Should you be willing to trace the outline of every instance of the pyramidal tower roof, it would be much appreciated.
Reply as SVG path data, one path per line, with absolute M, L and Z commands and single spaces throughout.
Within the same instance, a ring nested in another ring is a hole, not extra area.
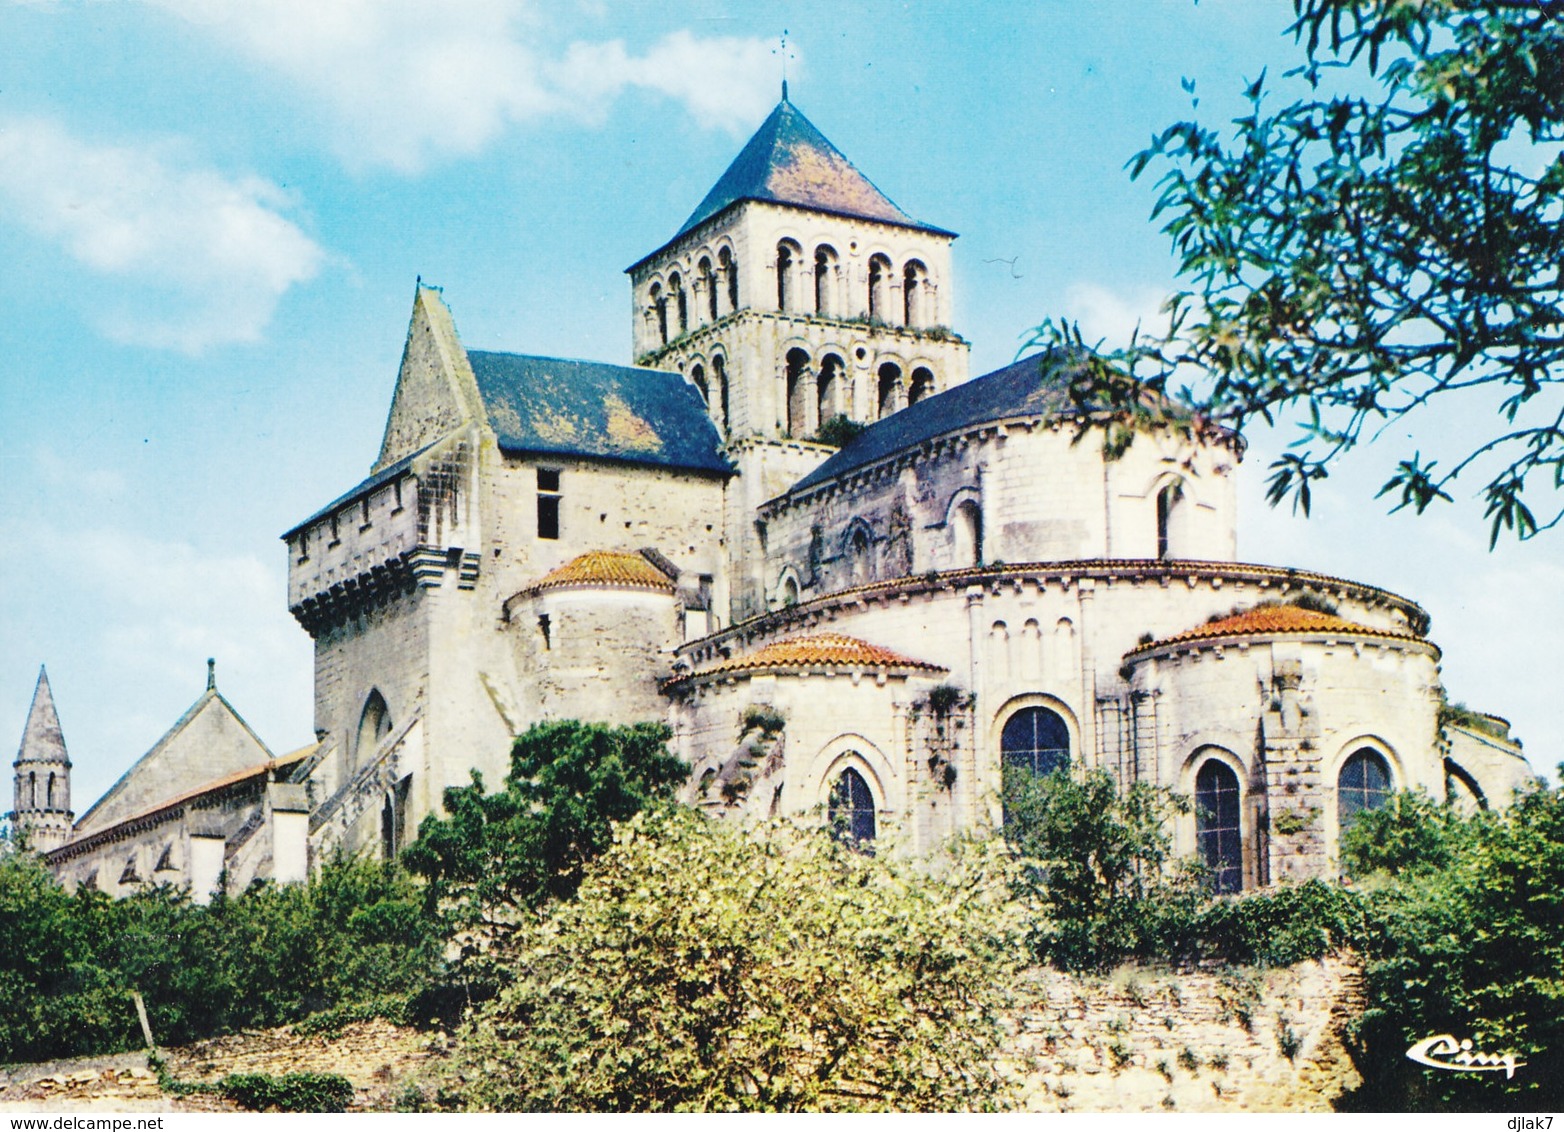
M 950 232 L 913 220 L 880 191 L 788 100 L 784 90 L 783 98 L 677 233 L 675 240 L 734 204 L 746 200 L 764 201 L 898 225 L 953 236 Z
M 70 765 L 61 728 L 45 668 L 41 666 L 38 680 L 16 760 L 17 763 L 43 762 Z

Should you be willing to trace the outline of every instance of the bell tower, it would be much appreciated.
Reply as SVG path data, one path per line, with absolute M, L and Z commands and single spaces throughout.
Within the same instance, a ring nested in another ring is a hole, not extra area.
M 14 764 L 13 809 L 10 816 L 15 830 L 27 833 L 31 849 L 46 851 L 62 846 L 69 837 L 74 816 L 70 807 L 70 764 L 46 671 L 41 667 L 23 736 Z
M 729 447 L 746 439 L 808 441 L 834 416 L 868 424 L 968 378 L 968 344 L 951 330 L 951 232 L 915 221 L 888 199 L 787 100 L 782 100 L 671 240 L 629 268 L 633 297 L 633 352 L 637 363 L 681 372 L 698 388 Z

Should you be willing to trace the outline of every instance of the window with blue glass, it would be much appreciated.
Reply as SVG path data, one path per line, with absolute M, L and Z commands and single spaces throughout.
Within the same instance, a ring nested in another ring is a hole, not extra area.
M 1343 764 L 1338 780 L 1338 814 L 1339 828 L 1345 831 L 1361 812 L 1380 808 L 1388 801 L 1391 791 L 1391 778 L 1387 762 L 1378 752 L 1370 748 L 1362 748 L 1352 754 Z
M 1218 893 L 1237 893 L 1242 887 L 1242 860 L 1239 781 L 1232 769 L 1217 759 L 1208 759 L 1196 775 L 1195 805 L 1197 844 L 1200 859 L 1209 871 L 1211 889 Z
M 874 800 L 866 781 L 858 771 L 850 767 L 843 770 L 834 782 L 828 799 L 827 816 L 831 829 L 844 841 L 856 847 L 867 847 L 874 841 L 876 834 L 876 821 Z
M 1070 760 L 1070 740 L 1068 727 L 1062 717 L 1048 708 L 1032 707 L 1019 710 L 1006 722 L 1001 735 L 1001 755 L 1004 766 L 1024 768 L 1038 775 L 1045 775 L 1068 768 Z

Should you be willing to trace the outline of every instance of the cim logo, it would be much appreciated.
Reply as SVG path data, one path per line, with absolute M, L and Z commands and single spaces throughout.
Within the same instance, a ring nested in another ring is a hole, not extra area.
M 1519 1061 L 1514 1053 L 1488 1054 L 1473 1049 L 1473 1042 L 1469 1039 L 1458 1040 L 1450 1034 L 1440 1034 L 1419 1041 L 1407 1050 L 1406 1055 L 1410 1060 L 1433 1068 L 1454 1071 L 1485 1072 L 1503 1070 L 1508 1078 L 1513 1078 L 1516 1069 L 1523 1067 L 1526 1063 Z

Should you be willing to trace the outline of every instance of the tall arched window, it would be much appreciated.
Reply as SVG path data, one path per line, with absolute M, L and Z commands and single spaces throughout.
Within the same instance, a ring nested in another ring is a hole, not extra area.
M 28 779 L 27 808 L 31 810 L 37 809 L 37 776 L 36 772 L 29 772 Z
M 1212 888 L 1218 894 L 1237 892 L 1242 889 L 1242 859 L 1239 782 L 1232 769 L 1218 759 L 1208 758 L 1196 775 L 1195 808 L 1197 846 L 1200 858 L 1210 871 Z
M 1156 495 L 1157 549 L 1157 558 L 1166 559 L 1172 556 L 1171 551 L 1172 546 L 1171 531 L 1174 512 L 1182 498 L 1182 488 L 1179 483 L 1173 482 L 1164 486 Z
M 703 400 L 710 409 L 710 392 L 704 367 L 698 363 L 692 367 L 691 374 L 692 382 Z
M 870 258 L 868 269 L 868 315 L 871 320 L 886 321 L 890 303 L 889 293 L 892 265 L 888 257 L 882 254 L 876 254 Z
M 654 283 L 650 289 L 650 299 L 659 334 L 660 344 L 667 345 L 669 338 L 667 299 L 660 284 Z
M 850 405 L 844 400 L 845 366 L 842 359 L 834 354 L 828 354 L 822 359 L 817 381 L 818 419 L 822 425 L 837 414 L 849 413 Z
M 739 283 L 737 266 L 730 248 L 723 247 L 718 254 L 718 264 L 725 284 L 728 302 L 727 311 L 731 312 L 738 309 L 739 303 Z
M 904 325 L 911 327 L 922 327 L 925 323 L 927 297 L 925 293 L 928 287 L 927 270 L 924 264 L 917 260 L 911 260 L 905 266 L 903 276 L 903 287 Z
M 713 378 L 715 383 L 718 400 L 718 414 L 717 418 L 723 438 L 727 439 L 729 431 L 729 384 L 725 366 L 725 357 L 719 354 L 713 356 L 711 361 Z
M 57 777 L 54 772 L 50 772 L 47 779 L 46 792 L 46 809 L 52 811 L 56 809 L 56 783 Z
M 808 430 L 806 409 L 808 393 L 806 379 L 809 357 L 803 349 L 794 348 L 786 356 L 786 405 L 787 411 L 786 430 L 793 437 L 802 437 Z
M 1004 766 L 1025 769 L 1038 776 L 1068 769 L 1070 759 L 1070 740 L 1068 725 L 1056 712 L 1044 707 L 1028 707 L 1018 711 L 1008 719 L 1001 733 L 1001 758 Z
M 814 305 L 816 314 L 831 315 L 835 313 L 835 281 L 837 266 L 837 254 L 834 249 L 828 245 L 820 245 L 816 250 L 814 260 Z
M 897 397 L 901 381 L 901 368 L 893 363 L 888 362 L 881 365 L 878 372 L 877 403 L 877 419 L 888 416 L 897 409 Z
M 934 378 L 931 370 L 925 367 L 919 367 L 913 371 L 908 392 L 908 405 L 916 404 L 931 394 L 934 388 Z
M 367 699 L 360 718 L 355 749 L 355 765 L 361 764 L 374 754 L 379 744 L 392 730 L 392 722 L 385 699 L 378 690 L 372 690 Z
M 777 294 L 778 311 L 786 311 L 797 308 L 796 272 L 803 252 L 797 243 L 791 240 L 783 240 L 777 245 L 776 268 Z
M 676 307 L 678 332 L 681 336 L 688 331 L 688 307 L 686 291 L 681 277 L 677 272 L 669 276 L 669 288 L 673 296 Z
M 830 826 L 835 835 L 851 846 L 859 848 L 868 848 L 876 837 L 876 817 L 873 797 L 866 781 L 856 769 L 849 767 L 842 771 L 833 784 L 828 799 L 827 815 Z
M 1391 792 L 1391 776 L 1385 759 L 1374 749 L 1366 747 L 1355 751 L 1343 764 L 1338 779 L 1338 825 L 1341 830 L 1346 830 L 1359 813 L 1380 808 L 1387 802 Z
M 705 296 L 706 306 L 709 321 L 715 321 L 718 317 L 718 289 L 716 277 L 709 257 L 702 257 L 698 264 L 697 270 Z

